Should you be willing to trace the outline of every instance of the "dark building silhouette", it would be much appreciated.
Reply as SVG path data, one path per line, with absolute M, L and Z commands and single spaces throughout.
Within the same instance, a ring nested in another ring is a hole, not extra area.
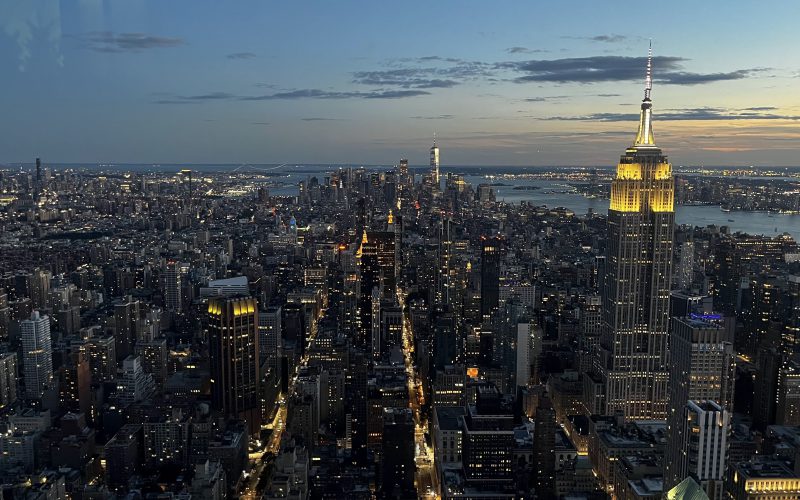
M 260 430 L 261 419 L 259 381 L 260 382 L 258 355 L 258 313 L 256 300 L 249 297 L 239 298 L 214 298 L 209 301 L 208 310 L 209 321 L 208 328 L 212 398 L 213 407 L 224 416 L 246 420 L 250 435 L 257 435 Z
M 410 498 L 414 496 L 415 450 L 414 432 L 415 428 L 411 410 L 407 408 L 386 408 L 383 413 L 382 452 L 383 459 L 382 472 L 382 488 L 385 498 Z
M 499 301 L 500 264 L 502 260 L 504 243 L 501 237 L 484 237 L 482 240 L 481 253 L 481 315 L 489 315 L 493 309 L 497 308 Z

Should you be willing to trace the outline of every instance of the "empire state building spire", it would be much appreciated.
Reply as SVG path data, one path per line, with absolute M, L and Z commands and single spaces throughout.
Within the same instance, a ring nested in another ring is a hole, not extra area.
M 674 233 L 674 179 L 668 159 L 656 145 L 653 137 L 650 94 L 652 85 L 652 54 L 648 58 L 645 88 L 638 133 L 634 143 L 620 158 L 611 188 L 611 201 L 609 206 L 605 280 L 603 297 L 604 309 L 604 330 L 596 362 L 599 378 L 606 385 L 601 391 L 605 398 L 599 410 L 607 415 L 623 414 L 627 419 L 661 419 L 667 416 L 668 388 L 668 327 Z
M 648 51 L 648 56 L 646 72 L 644 98 L 642 102 L 640 114 L 640 122 L 638 132 L 633 146 L 637 148 L 656 147 L 653 134 L 652 125 L 652 104 L 651 100 L 652 82 L 652 41 Z

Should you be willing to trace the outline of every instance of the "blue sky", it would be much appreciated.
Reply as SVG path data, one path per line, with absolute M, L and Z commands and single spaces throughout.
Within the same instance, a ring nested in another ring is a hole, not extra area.
M 653 93 L 656 139 L 676 164 L 739 165 L 800 165 L 800 56 L 797 52 L 800 3 L 794 1 L 759 3 L 744 1 L 712 2 L 517 2 L 453 1 L 431 2 L 299 2 L 176 0 L 0 0 L 0 110 L 0 162 L 21 162 L 39 156 L 51 162 L 316 163 L 393 164 L 402 156 L 424 165 L 433 133 L 438 135 L 444 165 L 611 165 L 634 137 L 648 41 L 653 38 L 655 82 Z

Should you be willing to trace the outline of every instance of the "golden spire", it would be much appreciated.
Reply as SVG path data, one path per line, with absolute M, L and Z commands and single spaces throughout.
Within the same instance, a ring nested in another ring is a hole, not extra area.
M 645 89 L 644 98 L 642 102 L 640 114 L 640 122 L 638 132 L 634 143 L 634 147 L 656 147 L 653 134 L 652 125 L 652 104 L 651 100 L 652 80 L 652 41 L 649 46 L 645 83 Z
M 364 244 L 368 243 L 368 241 L 367 232 L 365 228 L 363 231 L 362 239 L 361 243 Z
M 389 224 L 393 224 L 394 222 L 394 218 L 391 208 L 388 213 L 387 222 Z

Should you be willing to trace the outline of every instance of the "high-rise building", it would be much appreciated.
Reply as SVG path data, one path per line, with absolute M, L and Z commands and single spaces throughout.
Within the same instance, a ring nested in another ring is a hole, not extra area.
M 673 245 L 674 205 L 674 183 L 670 163 L 654 141 L 650 97 L 652 84 L 651 65 L 652 57 L 648 57 L 645 94 L 641 107 L 639 130 L 632 146 L 621 156 L 612 185 L 611 200 L 608 218 L 608 233 L 604 314 L 605 331 L 601 343 L 600 374 L 606 386 L 606 414 L 622 413 L 628 419 L 665 417 L 667 404 L 667 354 L 669 299 Z
M 556 459 L 555 452 L 555 435 L 558 428 L 555 411 L 549 398 L 545 396 L 540 400 L 535 413 L 534 442 L 532 461 L 532 485 L 541 496 L 546 497 L 553 492 L 554 486 L 555 463 Z
M 268 307 L 266 310 L 259 313 L 259 361 L 262 366 L 265 362 L 274 372 L 278 368 L 282 336 L 282 313 L 280 307 Z
M 169 262 L 166 267 L 164 285 L 164 303 L 167 310 L 173 313 L 182 311 L 182 279 L 181 264 L 176 262 Z
M 0 409 L 12 404 L 16 401 L 18 396 L 17 391 L 17 354 L 13 352 L 0 353 Z
M 438 189 L 440 185 L 440 163 L 439 148 L 436 144 L 435 138 L 432 146 L 430 149 L 430 161 L 431 177 L 435 188 Z
M 401 159 L 399 163 L 399 168 L 400 184 L 404 187 L 410 184 L 409 180 L 408 159 Z
M 414 471 L 415 443 L 414 436 L 415 428 L 411 410 L 407 408 L 383 408 L 382 455 L 383 465 L 382 488 L 387 497 L 394 498 L 406 498 L 414 496 Z
M 31 315 L 30 319 L 20 322 L 21 341 L 22 345 L 25 389 L 25 394 L 28 398 L 41 399 L 46 389 L 53 384 L 53 366 L 50 327 L 50 321 L 48 315 L 40 315 L 39 311 L 34 311 Z
M 120 402 L 126 405 L 145 400 L 153 394 L 155 387 L 152 376 L 144 371 L 139 357 L 135 357 L 131 355 L 123 360 L 123 371 L 122 376 L 118 381 L 116 395 Z
M 724 492 L 724 484 L 728 461 L 729 439 L 731 420 L 731 412 L 713 401 L 689 401 L 682 412 L 684 418 L 677 424 L 682 426 L 682 435 L 681 451 L 673 468 L 681 471 L 682 478 L 676 485 L 687 477 L 691 477 L 701 485 L 710 499 L 722 500 Z M 666 463 L 670 462 L 670 458 L 666 457 Z
M 491 485 L 499 489 L 511 485 L 513 478 L 513 448 L 515 443 L 513 425 L 513 415 L 511 411 L 502 407 L 499 391 L 493 386 L 478 387 L 475 405 L 467 405 L 463 423 L 462 440 L 464 473 L 468 483 L 481 486 Z
M 486 237 L 482 239 L 481 254 L 481 314 L 485 316 L 491 314 L 492 310 L 498 307 L 499 301 L 499 293 L 500 265 L 502 260 L 504 243 L 501 237 Z
M 138 300 L 134 300 L 131 296 L 127 296 L 114 306 L 115 339 L 116 343 L 115 347 L 117 356 L 122 359 L 133 353 L 133 345 L 136 339 L 136 322 L 140 315 L 140 304 Z
M 377 320 L 379 326 L 380 317 L 375 318 L 375 312 L 379 310 L 379 303 L 382 298 L 394 300 L 395 296 L 396 274 L 395 249 L 395 234 L 391 232 L 370 232 L 364 231 L 360 245 L 356 255 L 359 273 L 358 326 L 355 346 L 372 348 L 373 321 Z M 377 294 L 372 292 L 377 289 Z
M 682 481 L 689 472 L 689 459 L 687 447 L 692 436 L 685 434 L 691 431 L 686 425 L 688 406 L 692 401 L 712 402 L 727 412 L 725 418 L 733 411 L 733 388 L 735 376 L 735 354 L 732 344 L 727 341 L 725 330 L 721 326 L 696 319 L 676 317 L 672 319 L 672 332 L 670 338 L 670 353 L 671 361 L 669 381 L 670 395 L 669 400 L 668 431 L 664 479 L 665 489 L 670 489 Z
M 258 329 L 259 319 L 256 299 L 249 297 L 238 298 L 215 298 L 210 300 L 208 305 L 209 325 L 209 344 L 213 407 L 223 415 L 246 420 L 250 435 L 257 435 L 260 430 L 261 418 L 259 384 L 259 334 Z

